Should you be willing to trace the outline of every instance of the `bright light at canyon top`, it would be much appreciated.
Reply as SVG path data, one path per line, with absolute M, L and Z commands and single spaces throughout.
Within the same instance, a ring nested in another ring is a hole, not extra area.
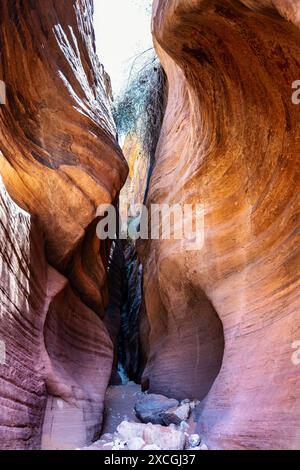
M 97 51 L 100 60 L 111 78 L 114 94 L 118 95 L 122 89 L 126 85 L 135 56 L 152 47 L 151 24 L 151 0 L 94 0 L 94 25 L 96 37 Z

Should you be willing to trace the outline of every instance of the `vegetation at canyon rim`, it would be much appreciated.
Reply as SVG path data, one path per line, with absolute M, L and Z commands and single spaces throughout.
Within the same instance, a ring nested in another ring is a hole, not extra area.
M 127 86 L 121 95 L 117 97 L 113 106 L 113 114 L 119 134 L 123 136 L 131 134 L 136 135 L 142 144 L 144 154 L 152 164 L 158 141 L 166 105 L 167 93 L 167 82 L 165 73 L 162 66 L 154 52 L 152 51 L 151 57 L 143 62 L 142 66 L 136 69 L 133 65 Z M 141 53 L 140 57 L 144 56 Z

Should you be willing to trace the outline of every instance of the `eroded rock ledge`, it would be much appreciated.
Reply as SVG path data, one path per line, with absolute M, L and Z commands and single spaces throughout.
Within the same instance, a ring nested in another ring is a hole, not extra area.
M 115 130 L 110 109 L 108 79 L 95 53 L 91 0 L 9 1 L 0 4 L 0 79 L 7 84 L 7 104 L 0 107 L 0 170 L 5 186 L 1 185 L 1 242 L 0 339 L 5 346 L 5 364 L 0 364 L 0 439 L 2 448 L 19 449 L 40 448 L 44 420 L 43 448 L 86 445 L 99 436 L 104 395 L 110 375 L 113 355 L 112 344 L 102 320 L 108 299 L 106 273 L 109 246 L 96 239 L 95 224 L 96 207 L 103 203 L 114 203 L 127 175 L 127 167 L 115 137 Z
M 299 5 L 296 1 L 180 0 L 154 0 L 153 28 L 159 54 L 168 77 L 169 85 L 168 105 L 156 156 L 148 203 L 203 203 L 205 207 L 205 244 L 200 252 L 187 252 L 175 241 L 150 242 L 140 250 L 144 259 L 144 291 L 150 334 L 144 337 L 144 344 L 148 345 L 148 360 L 143 380 L 150 384 L 150 391 L 180 398 L 184 395 L 201 399 L 209 392 L 199 413 L 200 433 L 211 448 L 299 448 L 300 403 L 299 370 L 292 362 L 292 343 L 300 337 L 299 232 L 299 107 L 293 105 L 291 84 L 300 74 L 300 56 Z M 224 330 L 225 346 L 223 360 L 222 325 Z

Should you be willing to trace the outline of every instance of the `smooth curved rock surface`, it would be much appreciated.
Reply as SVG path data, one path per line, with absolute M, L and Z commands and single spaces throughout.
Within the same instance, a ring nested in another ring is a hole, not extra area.
M 43 373 L 49 395 L 43 429 L 43 438 L 42 445 L 43 449 L 70 449 L 99 439 L 100 435 L 104 405 L 103 401 L 111 371 L 113 345 L 103 322 L 76 296 L 65 278 L 51 268 L 48 268 L 48 286 L 51 286 L 48 295 L 51 299 L 48 309 L 43 331 L 46 354 L 43 358 Z
M 299 233 L 299 108 L 292 103 L 292 81 L 299 79 L 300 33 L 298 28 L 300 11 L 297 1 L 179 0 L 170 1 L 154 0 L 153 29 L 158 51 L 169 80 L 169 98 L 152 177 L 148 203 L 203 203 L 205 208 L 205 242 L 201 251 L 187 252 L 176 241 L 155 241 L 139 246 L 144 262 L 144 289 L 150 336 L 146 336 L 148 361 L 143 375 L 151 391 L 181 398 L 183 387 L 186 396 L 194 396 L 201 399 L 208 393 L 199 416 L 199 432 L 210 448 L 295 449 L 300 447 L 300 404 L 299 367 L 292 363 L 292 343 L 300 338 Z M 223 361 L 220 355 L 222 347 L 222 329 L 219 318 L 224 329 L 225 345 Z
M 99 204 L 115 203 L 127 175 L 127 165 L 118 144 L 110 106 L 110 88 L 109 79 L 96 55 L 92 22 L 93 4 L 91 0 L 49 0 L 32 0 L 28 2 L 9 0 L 0 4 L 0 79 L 6 83 L 7 95 L 6 105 L 0 105 L 0 172 L 6 188 L 1 189 L 0 308 L 0 336 L 2 356 L 5 343 L 6 362 L 0 365 L 0 424 L 1 448 L 22 449 L 35 449 L 41 446 L 43 421 L 44 425 L 43 448 L 54 448 L 85 445 L 98 438 L 101 428 L 104 395 L 110 376 L 113 357 L 113 345 L 102 321 L 108 301 L 107 271 L 110 243 L 100 243 L 96 236 L 96 209 Z M 75 432 L 70 440 L 67 431 L 71 429 Z
M 42 228 L 46 235 L 47 258 L 52 265 L 71 276 L 78 291 L 102 312 L 107 301 L 107 290 L 105 286 L 105 268 L 101 259 L 94 255 L 100 250 L 93 223 L 97 206 L 114 201 L 127 175 L 127 166 L 115 138 L 115 130 L 105 83 L 106 76 L 95 52 L 94 35 L 92 27 L 92 2 L 88 0 L 71 0 L 67 6 L 58 0 L 53 0 L 46 5 L 42 0 L 35 0 L 29 3 L 8 1 L 1 4 L 1 62 L 0 75 L 7 85 L 7 105 L 1 107 L 1 148 L 0 171 L 8 191 L 17 204 L 38 217 Z

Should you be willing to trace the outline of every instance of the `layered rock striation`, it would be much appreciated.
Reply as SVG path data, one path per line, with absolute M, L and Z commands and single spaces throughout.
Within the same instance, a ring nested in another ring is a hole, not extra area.
M 127 166 L 116 140 L 116 133 L 111 113 L 109 80 L 96 55 L 92 23 L 93 5 L 91 0 L 49 1 L 35 0 L 28 2 L 18 1 L 0 2 L 0 79 L 6 83 L 6 104 L 0 106 L 0 170 L 3 181 L 1 188 L 1 242 L 0 336 L 2 356 L 0 367 L 0 439 L 2 448 L 20 449 L 73 447 L 88 444 L 100 435 L 104 395 L 110 375 L 113 357 L 113 346 L 103 320 L 108 300 L 107 269 L 110 246 L 96 237 L 96 209 L 99 204 L 115 204 L 127 174 Z
M 203 400 L 198 416 L 200 433 L 211 448 L 253 449 L 258 448 L 299 448 L 300 399 L 299 368 L 292 359 L 293 345 L 300 338 L 299 263 L 299 136 L 298 127 L 300 108 L 292 103 L 292 83 L 300 77 L 300 55 L 299 4 L 291 1 L 185 0 L 164 1 L 155 0 L 153 12 L 153 30 L 158 52 L 168 77 L 169 87 L 168 103 L 151 180 L 148 203 L 183 204 L 204 204 L 204 246 L 197 251 L 188 251 L 184 242 L 173 240 L 154 240 L 140 245 L 144 268 L 144 298 L 150 330 L 143 339 L 147 352 L 147 364 L 142 378 L 152 392 L 180 398 L 187 396 Z

